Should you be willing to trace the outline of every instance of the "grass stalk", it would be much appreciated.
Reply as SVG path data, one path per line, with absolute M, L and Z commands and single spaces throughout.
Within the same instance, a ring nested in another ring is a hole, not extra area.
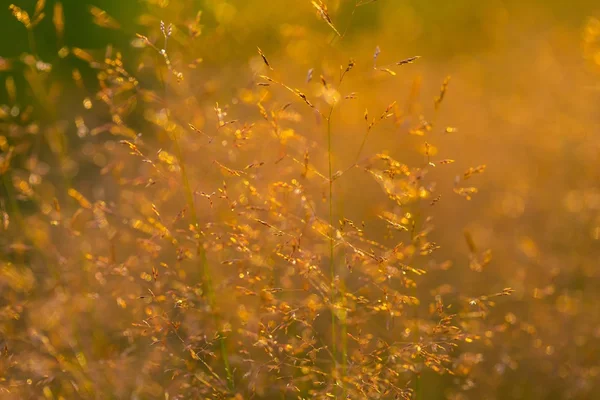
M 343 384 L 347 368 L 347 328 L 346 317 L 343 311 L 339 313 L 339 328 L 338 326 L 338 318 L 336 315 L 336 309 L 339 298 L 343 299 L 343 283 L 340 287 L 339 295 L 335 285 L 336 275 L 336 270 L 334 250 L 334 239 L 336 232 L 334 225 L 333 204 L 333 169 L 332 154 L 333 150 L 332 141 L 332 117 L 335 106 L 332 106 L 327 117 L 327 137 L 328 159 L 329 200 L 328 198 L 330 232 L 329 245 L 330 254 L 329 255 L 329 264 L 332 295 L 331 293 L 332 311 L 332 351 L 337 370 L 338 354 L 338 349 L 337 342 L 339 329 L 339 335 L 341 342 L 341 365 L 342 367 L 340 379 L 342 383 L 342 388 L 346 386 Z
M 233 375 L 229 364 L 227 348 L 224 335 L 220 328 L 220 321 L 218 315 L 215 311 L 216 305 L 216 296 L 212 280 L 212 275 L 208 265 L 206 253 L 202 239 L 198 216 L 196 211 L 194 197 L 186 170 L 183 152 L 176 134 L 173 134 L 173 139 L 178 160 L 187 201 L 190 210 L 195 231 L 195 238 L 197 241 L 197 253 L 203 281 L 203 290 L 207 297 L 209 305 L 214 316 L 214 320 L 219 334 L 219 340 L 221 356 L 224 366 L 227 378 L 227 385 L 230 390 L 234 390 L 234 384 Z
M 220 320 L 216 308 L 216 296 L 212 279 L 212 275 L 209 267 L 201 231 L 198 217 L 195 206 L 194 194 L 191 187 L 186 169 L 185 161 L 182 149 L 176 132 L 173 132 L 172 136 L 179 165 L 186 198 L 194 226 L 195 232 L 195 238 L 197 242 L 197 254 L 202 278 L 203 292 L 206 296 L 213 316 L 215 325 L 218 332 L 219 339 L 220 352 L 226 375 L 227 386 L 230 391 L 234 391 L 234 383 L 233 374 L 230 367 L 225 336 L 220 326 Z M 166 78 L 163 80 L 164 88 L 164 97 L 167 119 L 169 121 L 168 96 L 169 73 Z M 166 56 L 167 52 L 167 43 L 169 35 L 163 32 L 165 39 L 163 51 L 169 72 L 171 72 L 171 66 Z
M 335 273 L 334 246 L 334 237 L 335 231 L 333 223 L 333 184 L 332 153 L 332 134 L 331 119 L 334 108 L 332 105 L 327 120 L 327 130 L 328 152 L 328 168 L 329 190 L 329 196 L 328 200 L 330 232 L 329 245 L 330 251 L 329 264 L 331 284 L 332 322 L 332 351 L 334 358 L 334 362 L 337 363 L 337 336 L 335 306 L 336 301 L 335 284 Z

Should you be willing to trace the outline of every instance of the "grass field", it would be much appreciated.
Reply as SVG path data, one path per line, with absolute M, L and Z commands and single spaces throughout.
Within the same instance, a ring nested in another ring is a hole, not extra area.
M 96 1 L 13 0 L 0 8 L 0 313 L 0 399 L 593 399 L 600 394 L 600 53 L 600 6 L 591 2 L 536 1 L 262 0 L 182 0 Z

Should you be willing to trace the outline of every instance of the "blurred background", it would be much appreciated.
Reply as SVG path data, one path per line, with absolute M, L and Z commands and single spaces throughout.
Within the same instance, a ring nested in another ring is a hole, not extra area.
M 57 120 L 69 143 L 57 150 L 50 145 L 36 149 L 41 160 L 48 154 L 63 154 L 48 165 L 44 178 L 58 188 L 45 192 L 60 199 L 61 187 L 73 185 L 95 200 L 110 196 L 111 189 L 99 172 L 110 162 L 94 155 L 76 121 L 82 114 L 90 130 L 111 120 L 85 104 L 99 88 L 95 74 L 84 57 L 60 56 L 60 48 L 79 48 L 99 58 L 120 51 L 126 69 L 155 62 L 134 34 L 141 33 L 156 42 L 159 20 L 174 21 L 179 32 L 201 11 L 201 41 L 189 47 L 174 45 L 172 58 L 203 59 L 186 77 L 187 89 L 200 99 L 202 111 L 215 104 L 241 103 L 264 65 L 255 52 L 258 45 L 276 70 L 284 71 L 288 81 L 301 86 L 309 69 L 333 71 L 351 57 L 357 60 L 357 75 L 351 76 L 346 89 L 367 95 L 337 113 L 335 142 L 337 170 L 351 163 L 361 142 L 363 127 L 357 128 L 367 107 L 375 116 L 395 100 L 407 119 L 378 129 L 369 137 L 364 153 L 388 149 L 404 162 L 422 160 L 422 142 L 405 133 L 420 115 L 435 115 L 437 159 L 454 158 L 457 163 L 435 176 L 443 198 L 430 211 L 438 228 L 431 236 L 441 246 L 439 259 L 452 260 L 452 268 L 431 273 L 419 286 L 424 296 L 434 296 L 443 284 L 453 285 L 457 291 L 473 297 L 511 287 L 516 293 L 499 303 L 489 318 L 507 329 L 497 333 L 491 349 L 480 349 L 483 358 L 469 368 L 469 381 L 458 389 L 451 378 L 431 379 L 423 389 L 423 399 L 591 399 L 600 395 L 600 133 L 600 5 L 597 1 L 525 0 L 451 1 L 377 0 L 356 8 L 352 0 L 332 0 L 326 3 L 335 25 L 347 34 L 332 49 L 319 38 L 335 41 L 308 1 L 216 0 L 62 1 L 65 31 L 59 36 L 51 15 L 57 2 L 46 1 L 47 15 L 30 35 L 4 2 L 0 8 L 0 82 L 14 81 L 0 89 L 0 104 L 26 105 L 45 102 L 31 94 L 31 81 L 26 78 L 23 53 L 35 53 L 38 60 L 52 65 L 52 82 L 60 82 L 60 93 L 52 97 L 52 84 L 46 84 L 51 112 L 35 114 L 40 121 Z M 15 300 L 26 308 L 51 301 L 69 303 L 73 298 L 50 295 L 41 283 L 45 268 L 32 269 L 31 275 L 11 270 L 5 265 L 0 276 L 0 290 L 16 293 L 3 295 L 1 319 L 16 320 Z M 368 176 L 352 175 L 353 179 L 341 180 L 337 188 L 345 215 L 354 220 L 368 220 L 379 189 Z M 469 201 L 452 192 L 455 176 L 476 165 L 486 165 L 484 174 L 477 178 L 478 193 Z M 0 340 L 37 329 L 39 315 L 1 324 Z M 369 71 L 377 46 L 381 65 L 419 55 L 420 60 L 397 70 L 396 76 Z M 492 261 L 476 274 L 469 269 L 469 246 L 465 231 L 479 250 L 491 249 Z M 106 347 L 112 336 L 99 334 L 110 312 L 112 303 L 90 329 L 90 335 L 98 335 L 90 347 Z M 160 80 L 140 67 L 137 79 L 150 91 L 162 91 Z M 15 261 L 14 236 L 2 231 L 3 262 Z M 435 111 L 434 100 L 447 76 L 451 77 L 442 107 Z M 197 127 L 210 123 L 210 118 L 181 110 Z M 11 0 L 33 16 L 36 0 Z M 143 130 L 144 113 L 131 114 L 130 124 Z M 24 218 L 36 212 L 31 202 L 20 200 Z M 9 209 L 9 190 L 1 189 L 2 209 Z M 67 310 L 57 323 L 78 324 L 68 316 L 77 311 Z M 26 169 L 27 149 L 12 164 Z M 144 133 L 146 139 L 164 145 L 165 137 Z M 153 389 L 137 398 L 159 398 L 160 389 Z M 124 383 L 118 389 L 126 399 L 133 390 Z M 81 83 L 73 81 L 73 69 L 81 71 Z M 309 132 L 305 134 L 324 146 L 323 138 Z M 116 320 L 105 332 L 120 331 Z M 89 10 L 104 10 L 109 18 Z M 9 124 L 0 135 L 9 136 Z

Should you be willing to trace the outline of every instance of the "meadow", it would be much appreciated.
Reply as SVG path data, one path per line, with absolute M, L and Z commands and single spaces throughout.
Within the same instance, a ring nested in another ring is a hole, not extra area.
M 99 1 L 14 0 L 0 6 L 0 316 L 0 399 L 580 399 L 600 396 L 600 7 L 592 1 L 550 1 L 244 0 L 163 0 Z

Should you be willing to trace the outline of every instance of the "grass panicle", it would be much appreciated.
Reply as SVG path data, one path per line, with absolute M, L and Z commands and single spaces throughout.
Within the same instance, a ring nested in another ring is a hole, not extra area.
M 600 66 L 600 21 L 591 16 L 576 34 L 560 24 L 544 24 L 540 31 L 511 20 L 511 33 L 533 33 L 547 45 L 540 48 L 498 42 L 509 15 L 532 16 L 512 4 L 476 6 L 462 12 L 373 0 L 278 2 L 141 1 L 124 8 L 85 7 L 90 29 L 80 33 L 71 2 L 17 1 L 5 6 L 18 51 L 0 57 L 0 226 L 0 398 L 330 399 L 521 398 L 595 398 L 599 392 L 597 303 L 600 190 L 595 168 L 600 141 L 590 133 L 597 124 L 595 82 Z M 461 20 L 484 21 L 485 29 Z

